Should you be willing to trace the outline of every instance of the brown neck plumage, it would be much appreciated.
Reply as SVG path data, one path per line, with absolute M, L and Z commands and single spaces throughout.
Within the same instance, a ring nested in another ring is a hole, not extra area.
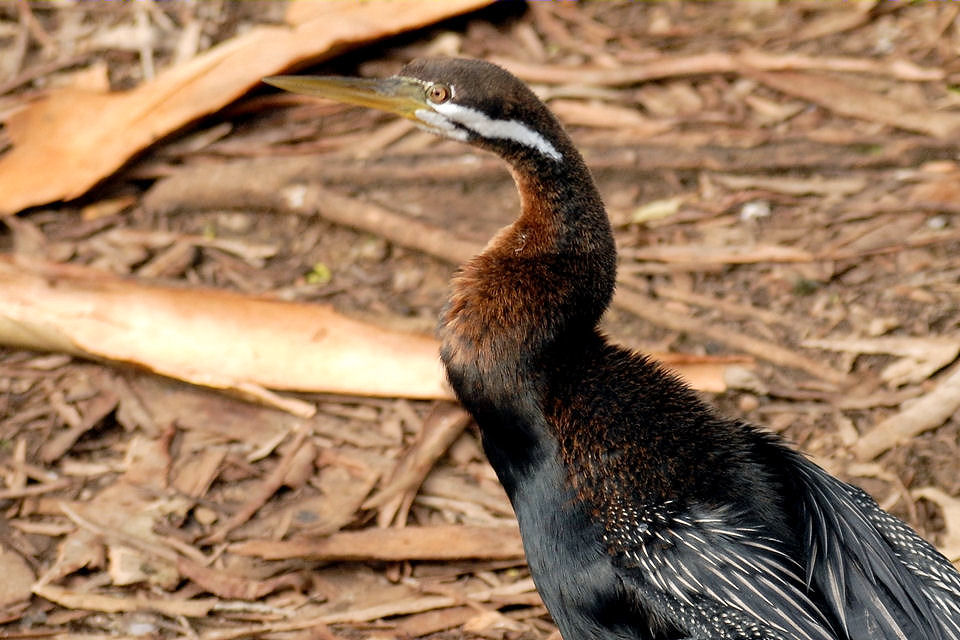
M 565 135 L 559 143 L 565 157 L 558 162 L 531 151 L 513 154 L 501 153 L 508 161 L 522 201 L 519 218 L 498 233 L 483 252 L 464 265 L 453 279 L 451 299 L 441 318 L 442 355 L 457 393 L 479 396 L 506 392 L 539 376 L 532 364 L 563 335 L 571 331 L 592 331 L 610 300 L 615 278 L 615 251 L 612 234 L 600 197 L 585 164 Z

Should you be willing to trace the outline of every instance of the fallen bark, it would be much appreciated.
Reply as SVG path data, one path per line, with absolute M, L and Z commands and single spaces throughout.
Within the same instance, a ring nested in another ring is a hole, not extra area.
M 392 331 L 347 318 L 326 306 L 285 302 L 215 290 L 164 287 L 118 277 L 93 269 L 0 256 L 0 343 L 32 349 L 64 352 L 87 358 L 127 363 L 191 383 L 256 395 L 266 389 L 339 393 L 368 396 L 452 399 L 437 353 L 437 343 L 432 337 Z
M 342 532 L 317 540 L 302 539 L 285 541 L 263 540 L 251 540 L 230 545 L 230 551 L 240 555 L 255 556 L 270 560 L 305 557 L 325 561 L 382 561 L 482 559 L 489 560 L 508 560 L 524 558 L 519 529 L 514 526 L 482 527 L 478 526 L 448 525 L 442 526 L 391 528 Z

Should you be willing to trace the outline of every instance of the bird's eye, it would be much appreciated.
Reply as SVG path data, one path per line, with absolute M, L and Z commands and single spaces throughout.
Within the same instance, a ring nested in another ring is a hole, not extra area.
M 427 90 L 427 99 L 434 104 L 441 104 L 447 101 L 451 98 L 452 94 L 451 88 L 447 85 L 436 83 L 438 84 L 432 84 Z

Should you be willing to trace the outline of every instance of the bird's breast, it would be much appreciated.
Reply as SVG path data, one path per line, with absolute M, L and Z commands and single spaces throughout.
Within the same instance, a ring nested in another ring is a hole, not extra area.
M 528 267 L 523 259 L 484 252 L 464 265 L 452 279 L 450 298 L 441 316 L 439 335 L 441 342 L 441 356 L 455 391 L 500 396 L 503 392 L 522 387 L 525 379 L 534 374 L 529 365 L 538 343 L 542 341 L 549 311 L 543 308 L 541 292 L 546 288 L 535 266 Z M 466 386 L 458 389 L 460 382 Z

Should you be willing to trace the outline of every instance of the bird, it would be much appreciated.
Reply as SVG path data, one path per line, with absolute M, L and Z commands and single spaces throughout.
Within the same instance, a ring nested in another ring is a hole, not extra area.
M 774 433 L 721 413 L 655 360 L 609 341 L 598 325 L 616 289 L 616 247 L 605 207 L 587 165 L 555 115 L 522 81 L 495 64 L 471 58 L 415 59 L 390 78 L 278 75 L 263 80 L 281 89 L 378 109 L 407 118 L 426 131 L 492 152 L 505 161 L 520 193 L 520 213 L 452 277 L 450 297 L 439 318 L 440 355 L 455 395 L 477 422 L 484 450 L 515 510 L 532 579 L 564 640 L 960 640 L 960 571 L 905 523 L 886 512 L 865 492 L 832 476 Z

